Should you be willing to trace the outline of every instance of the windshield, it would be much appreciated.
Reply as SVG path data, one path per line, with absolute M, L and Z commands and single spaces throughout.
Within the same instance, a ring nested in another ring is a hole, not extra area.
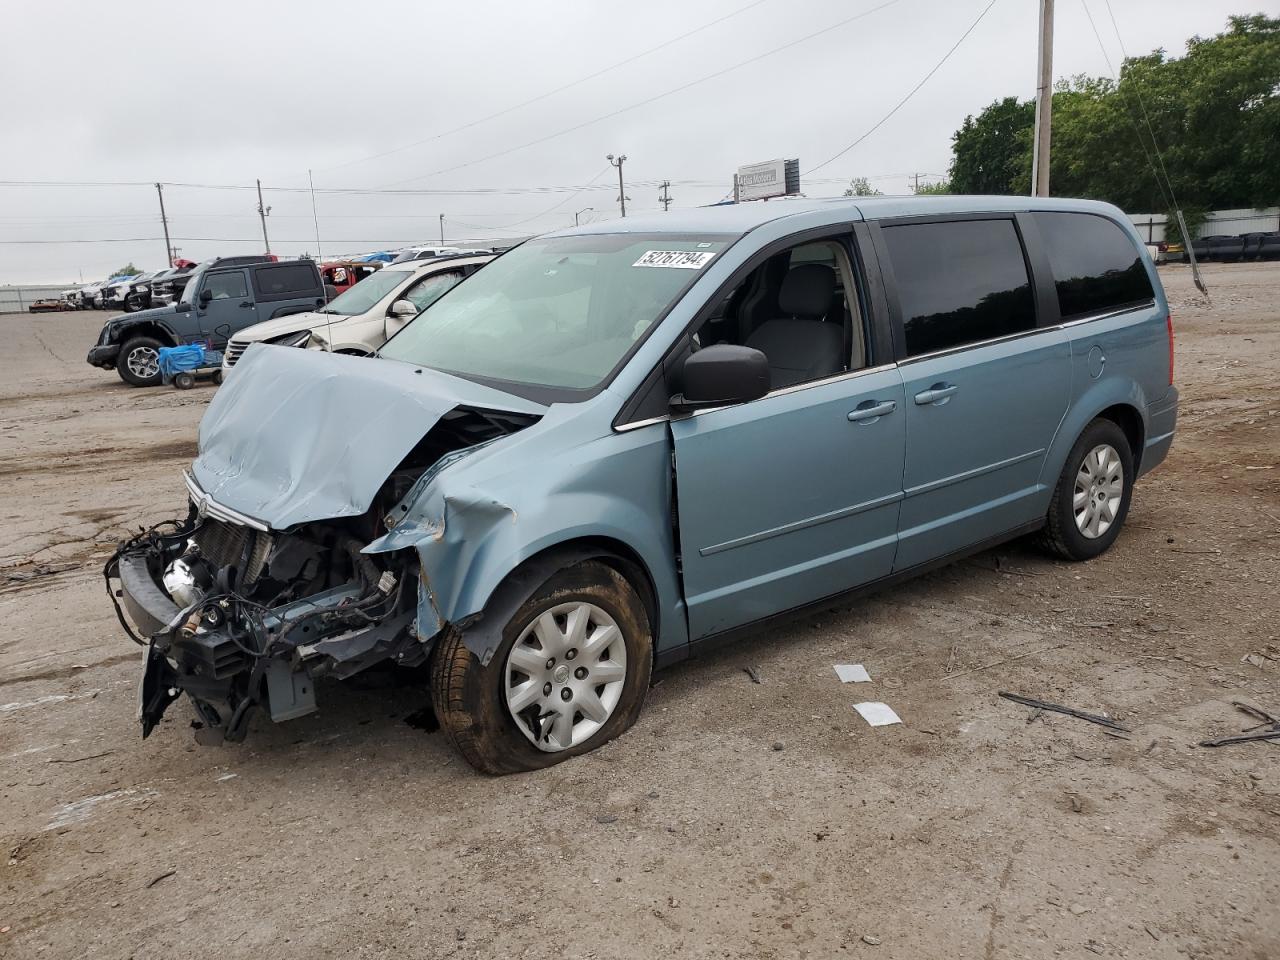
M 180 295 L 180 302 L 185 303 L 191 303 L 199 288 L 201 278 L 208 268 L 208 264 L 201 264 L 195 268 L 189 273 L 187 282 Z
M 450 291 L 396 335 L 379 351 L 381 356 L 427 366 L 460 376 L 563 389 L 585 390 L 598 385 L 728 242 L 728 238 L 625 234 L 533 239 L 499 258 Z
M 347 316 L 353 316 L 365 313 L 369 310 L 391 291 L 413 276 L 413 272 L 382 269 L 365 279 L 360 281 L 338 296 L 323 309 L 317 312 Z

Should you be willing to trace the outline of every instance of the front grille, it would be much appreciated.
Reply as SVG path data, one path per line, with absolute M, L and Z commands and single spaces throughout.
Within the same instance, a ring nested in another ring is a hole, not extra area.
M 200 549 L 201 554 L 217 569 L 229 566 L 239 567 L 245 558 L 245 549 L 252 531 L 246 527 L 210 518 L 206 518 L 193 534 L 193 538 Z
M 225 359 L 228 366 L 234 366 L 247 349 L 250 343 L 232 340 L 228 344 L 225 354 Z

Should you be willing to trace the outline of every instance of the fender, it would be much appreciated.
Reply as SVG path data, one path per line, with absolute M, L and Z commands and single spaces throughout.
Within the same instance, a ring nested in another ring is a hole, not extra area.
M 124 318 L 111 320 L 111 338 L 110 342 L 122 344 L 128 338 L 128 334 L 140 327 L 153 327 L 174 345 L 179 345 L 182 341 L 174 332 L 171 326 L 164 320 L 159 317 L 147 317 L 140 314 L 135 314 Z
M 365 547 L 367 554 L 414 548 L 420 560 L 418 633 L 425 641 L 449 625 L 465 625 L 496 601 L 498 589 L 527 561 L 555 549 L 585 550 L 584 544 L 615 543 L 637 560 L 654 591 L 655 647 L 662 651 L 687 645 L 688 635 L 677 576 L 672 525 L 654 519 L 670 516 L 670 463 L 665 434 L 655 430 L 646 438 L 637 436 L 641 431 L 609 436 L 584 455 L 593 462 L 582 469 L 598 472 L 592 489 L 576 486 L 575 473 L 530 471 L 488 478 L 480 483 L 468 483 L 468 462 L 476 448 L 456 452 L 427 472 L 391 514 L 399 519 L 389 533 Z M 492 655 L 494 630 L 464 631 L 463 642 L 484 661 Z M 527 586 L 520 603 L 546 578 Z M 599 482 L 602 473 L 608 474 L 608 482 Z
M 1041 480 L 1045 491 L 1043 495 L 1045 510 L 1063 469 L 1069 452 L 1087 425 L 1106 409 L 1116 406 L 1128 407 L 1141 418 L 1143 437 L 1149 435 L 1148 401 L 1139 383 L 1128 377 L 1109 377 L 1091 383 L 1082 395 L 1072 403 L 1056 434 L 1045 459 Z M 1135 460 L 1141 460 L 1143 451 L 1140 443 L 1134 453 Z

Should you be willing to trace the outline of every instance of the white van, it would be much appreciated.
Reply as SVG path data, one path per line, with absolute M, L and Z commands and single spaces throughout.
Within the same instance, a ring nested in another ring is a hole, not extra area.
M 493 254 L 441 257 L 389 266 L 360 281 L 319 310 L 277 318 L 245 328 L 231 338 L 224 354 L 223 371 L 225 377 L 251 343 L 259 342 L 360 355 L 372 354 L 411 319 L 459 282 L 493 259 Z

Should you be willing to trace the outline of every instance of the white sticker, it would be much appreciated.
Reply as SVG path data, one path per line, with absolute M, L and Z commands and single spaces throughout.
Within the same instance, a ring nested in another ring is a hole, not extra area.
M 633 265 L 633 267 L 657 267 L 683 269 L 700 269 L 715 255 L 711 252 L 658 250 L 651 250 L 645 252 Z

